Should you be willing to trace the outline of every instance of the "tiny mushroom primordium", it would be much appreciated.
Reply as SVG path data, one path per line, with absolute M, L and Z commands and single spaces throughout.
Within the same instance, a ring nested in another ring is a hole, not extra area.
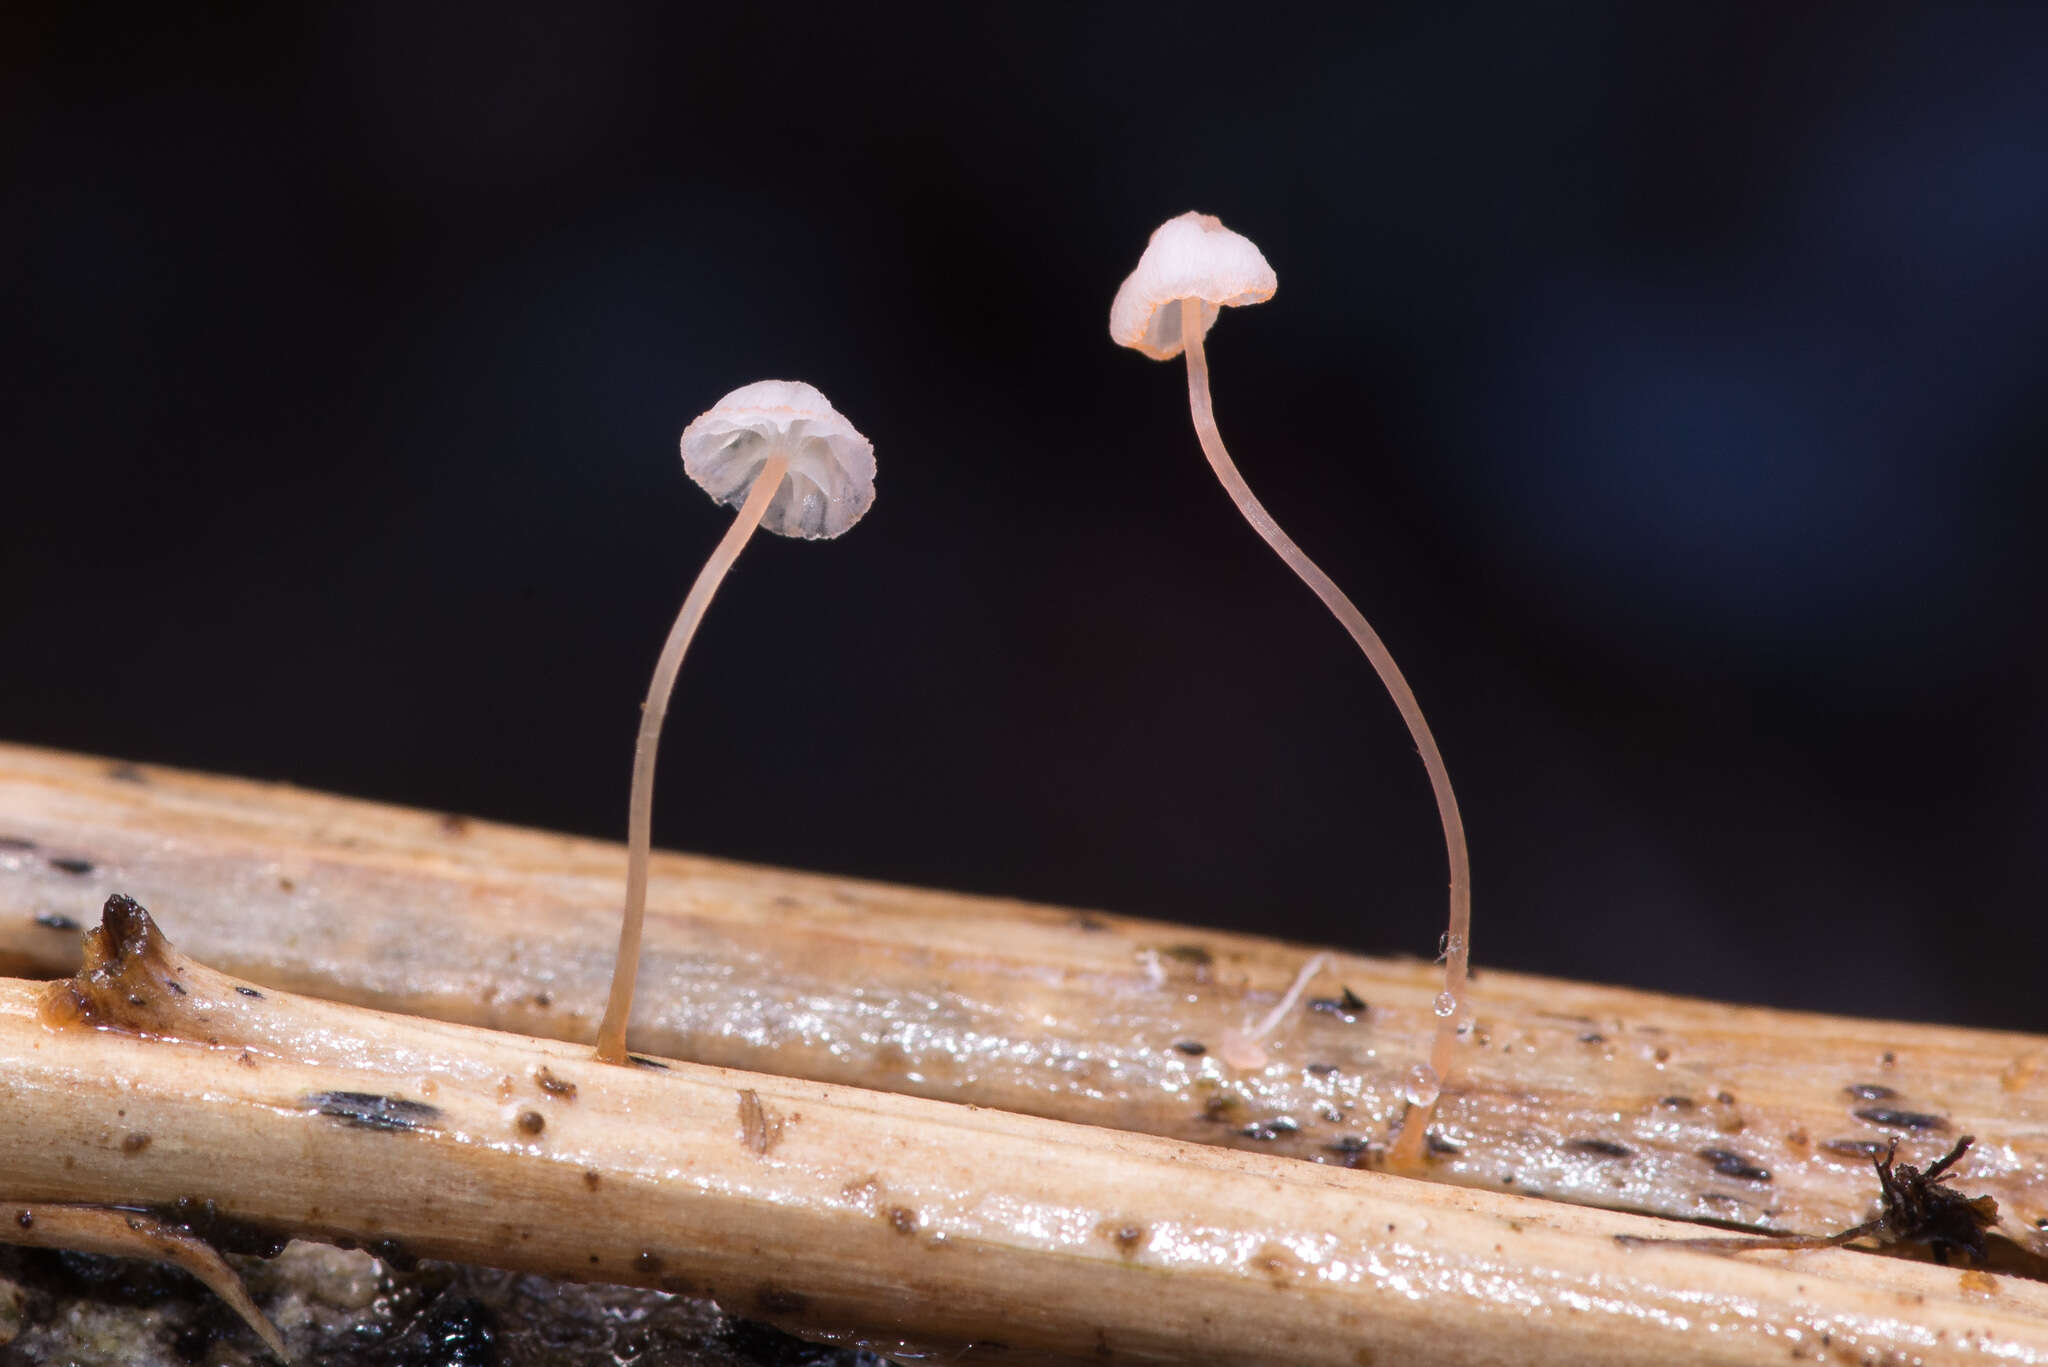
M 820 539 L 836 537 L 860 519 L 874 501 L 875 460 L 872 445 L 811 384 L 771 379 L 733 390 L 684 429 L 680 444 L 686 473 L 718 501 L 737 508 L 737 516 L 691 587 L 658 661 L 642 713 L 631 789 L 626 897 L 614 977 L 596 1048 L 597 1058 L 614 1064 L 626 1062 L 626 1031 L 634 992 L 646 899 L 654 776 L 660 731 L 682 659 L 717 588 L 757 526 L 785 536 Z

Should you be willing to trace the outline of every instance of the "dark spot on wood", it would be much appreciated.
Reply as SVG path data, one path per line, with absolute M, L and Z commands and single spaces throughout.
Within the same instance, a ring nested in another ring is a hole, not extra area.
M 533 994 L 532 1000 L 538 1008 L 546 1009 L 552 1006 L 552 996 L 550 992 L 543 990 Z
M 1928 1113 L 1881 1107 L 1857 1109 L 1853 1114 L 1858 1118 L 1882 1127 L 1926 1131 L 1945 1131 L 1949 1125 L 1944 1117 Z
M 1362 1136 L 1346 1135 L 1338 1138 L 1332 1142 L 1323 1146 L 1324 1151 L 1344 1158 L 1349 1166 L 1355 1166 L 1358 1160 L 1368 1152 L 1368 1143 Z
M 1281 1246 L 1269 1243 L 1251 1258 L 1250 1264 L 1253 1269 L 1263 1273 L 1275 1288 L 1284 1289 L 1294 1285 L 1298 1280 L 1302 1271 L 1301 1265 L 1293 1255 Z
M 770 1283 L 764 1283 L 757 1293 L 755 1304 L 760 1312 L 771 1315 L 800 1314 L 808 1308 L 808 1298 L 799 1292 Z
M 1597 1045 L 1606 1043 L 1606 1036 L 1598 1032 L 1588 1032 L 1577 1036 L 1579 1043 L 1591 1045 Z
M 1667 1062 L 1671 1056 L 1671 1051 L 1668 1047 L 1662 1046 L 1658 1046 L 1653 1052 L 1654 1060 L 1659 1063 Z
M 293 879 L 280 876 L 277 885 L 280 891 L 288 893 L 295 891 L 295 883 Z
M 583 1174 L 583 1182 L 587 1189 L 593 1192 L 597 1191 L 602 1183 L 601 1174 L 596 1170 L 585 1170 Z
M 147 786 L 149 782 L 146 774 L 135 765 L 123 763 L 111 766 L 105 770 L 105 777 L 113 781 Z
M 1347 1005 L 1344 999 L 1329 997 L 1317 997 L 1309 1000 L 1307 1004 L 1310 1011 L 1331 1016 L 1347 1024 L 1356 1022 L 1364 1008 L 1362 1000 L 1356 1007 Z M 1347 991 L 1346 996 L 1352 1000 L 1358 1000 Z
M 1210 950 L 1198 944 L 1184 943 L 1162 947 L 1158 952 L 1163 957 L 1198 968 L 1207 968 L 1213 965 L 1214 957 Z
M 245 1048 L 240 1051 L 237 1060 L 238 1064 L 245 1067 L 254 1068 L 258 1066 L 251 1050 Z
M 26 852 L 35 850 L 37 847 L 34 842 L 25 838 L 6 836 L 0 836 L 0 851 L 7 851 Z
M 578 1091 L 576 1084 L 560 1078 L 544 1065 L 536 1068 L 535 1080 L 542 1090 L 565 1102 L 575 1101 Z
M 1321 1077 L 1327 1077 L 1336 1074 L 1339 1070 L 1337 1065 L 1325 1062 L 1313 1062 L 1305 1065 L 1305 1071 L 1312 1076 Z
M 546 1124 L 545 1118 L 537 1111 L 528 1110 L 520 1113 L 516 1122 L 519 1129 L 525 1134 L 537 1136 L 544 1131 Z
M 1697 1150 L 1697 1156 L 1709 1163 L 1715 1172 L 1723 1176 L 1755 1182 L 1770 1182 L 1773 1176 L 1768 1169 L 1760 1166 L 1744 1156 L 1733 1151 L 1721 1148 L 1710 1147 Z
M 92 862 L 83 858 L 51 856 L 47 861 L 51 867 L 68 874 L 81 876 L 91 874 L 95 867 Z
M 915 1210 L 902 1206 L 891 1206 L 884 1212 L 884 1216 L 896 1233 L 908 1236 L 916 1233 L 919 1227 L 919 1219 Z
M 1751 1204 L 1741 1198 L 1729 1193 L 1708 1191 L 1699 1193 L 1698 1199 L 1708 1204 L 1726 1207 L 1744 1207 Z
M 1658 1104 L 1664 1107 L 1682 1110 L 1694 1109 L 1697 1103 L 1690 1096 L 1678 1095 L 1669 1095 L 1661 1097 Z
M 651 1250 L 642 1250 L 637 1255 L 634 1261 L 635 1270 L 642 1275 L 651 1277 L 659 1274 L 665 1263 L 659 1254 Z
M 74 933 L 83 929 L 79 922 L 70 917 L 55 913 L 44 913 L 34 916 L 33 923 L 38 927 L 49 930 L 67 933 Z
M 173 979 L 164 979 L 166 988 L 171 991 L 173 995 L 182 996 L 188 995 L 186 989 L 180 984 Z
M 650 1058 L 629 1054 L 628 1058 L 630 1063 L 641 1067 L 664 1071 L 670 1070 L 669 1064 Z
M 1277 1117 L 1269 1120 L 1256 1122 L 1243 1126 L 1239 1131 L 1240 1136 L 1257 1141 L 1269 1141 L 1297 1133 L 1299 1129 L 1298 1123 L 1287 1117 Z
M 469 833 L 471 824 L 468 818 L 458 814 L 443 814 L 438 821 L 443 834 L 450 837 L 463 837 Z
M 1208 1097 L 1204 1104 L 1203 1115 L 1205 1119 L 1219 1122 L 1231 1119 L 1234 1114 L 1243 1110 L 1245 1104 L 1242 1097 L 1230 1092 L 1219 1092 Z
M 1844 1089 L 1847 1094 L 1856 1099 L 1863 1100 L 1888 1100 L 1899 1095 L 1894 1089 L 1878 1084 L 1859 1083 L 1849 1085 Z
M 148 1133 L 131 1132 L 122 1139 L 120 1149 L 124 1155 L 133 1156 L 139 1154 L 149 1147 L 153 1139 Z
M 1881 1056 L 1881 1065 L 1885 1067 L 1895 1066 L 1896 1060 L 1895 1052 L 1887 1050 Z
M 237 985 L 235 990 L 238 994 L 248 998 L 261 1000 L 265 996 L 262 992 L 255 988 L 245 985 Z
M 1083 913 L 1074 916 L 1069 923 L 1075 928 L 1087 933 L 1097 933 L 1106 931 L 1110 929 L 1109 923 L 1101 918 L 1090 914 Z
M 1175 1042 L 1172 1047 L 1180 1053 L 1194 1057 L 1199 1057 L 1207 1054 L 1206 1046 L 1200 1041 L 1189 1039 Z
M 1442 1156 L 1452 1156 L 1461 1154 L 1463 1150 L 1461 1146 L 1441 1137 L 1433 1131 L 1425 1134 L 1425 1149 L 1432 1154 Z
M 1731 1106 L 1735 1104 L 1736 1099 L 1731 1092 L 1724 1090 L 1717 1093 L 1715 1099 L 1719 1104 L 1724 1105 Z
M 1145 1243 L 1147 1232 L 1144 1226 L 1135 1223 L 1106 1220 L 1096 1226 L 1096 1233 L 1114 1246 L 1122 1257 L 1128 1259 L 1134 1258 L 1142 1249 Z
M 34 1227 L 35 1221 L 32 1210 L 24 1208 L 17 1213 L 16 1222 L 19 1227 L 25 1229 L 30 1229 Z
M 1570 1150 L 1597 1156 L 1612 1158 L 1626 1158 L 1632 1156 L 1632 1150 L 1624 1145 L 1613 1141 L 1595 1137 L 1571 1139 L 1566 1146 Z
M 439 1108 L 426 1103 L 391 1096 L 349 1091 L 310 1094 L 300 1103 L 315 1114 L 336 1119 L 351 1127 L 388 1132 L 413 1132 L 427 1127 L 438 1121 L 441 1115 Z

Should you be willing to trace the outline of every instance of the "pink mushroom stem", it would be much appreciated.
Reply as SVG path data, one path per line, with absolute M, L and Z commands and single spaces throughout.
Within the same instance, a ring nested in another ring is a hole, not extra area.
M 1468 970 L 1471 904 L 1469 860 L 1463 822 L 1442 756 L 1412 690 L 1381 639 L 1347 595 L 1294 543 L 1253 494 L 1227 452 L 1214 418 L 1204 346 L 1201 300 L 1186 297 L 1179 302 L 1192 417 L 1202 449 L 1220 481 L 1249 524 L 1316 595 L 1345 628 L 1377 672 L 1406 723 L 1426 769 L 1440 814 L 1449 862 L 1449 918 L 1444 947 L 1445 988 L 1436 1005 L 1437 1025 L 1427 1072 L 1414 1092 L 1423 1098 L 1405 1120 L 1389 1160 L 1394 1166 L 1416 1166 L 1442 1081 L 1450 1075 Z
M 596 1056 L 600 1061 L 622 1065 L 627 1061 L 626 1032 L 636 983 L 646 899 L 654 782 L 659 738 L 675 682 L 687 650 L 716 591 L 765 514 L 788 469 L 788 457 L 776 454 L 764 461 L 736 518 L 694 581 L 662 650 L 642 711 L 630 797 L 627 889 L 619 946 L 606 1013 L 597 1035 Z

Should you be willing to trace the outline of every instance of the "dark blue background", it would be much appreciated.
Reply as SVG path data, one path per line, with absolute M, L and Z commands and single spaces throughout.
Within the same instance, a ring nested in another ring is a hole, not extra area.
M 1106 306 L 1158 220 L 1196 206 L 1260 242 L 1282 288 L 1211 335 L 1220 422 L 1254 488 L 1381 628 L 1435 723 L 1472 830 L 1477 962 L 1742 1000 L 2045 1029 L 2048 723 L 2040 473 L 2048 405 L 2048 13 L 1775 6 L 1359 7 L 1341 22 L 1284 6 L 472 6 L 369 4 L 247 14 L 8 9 L 0 45 L 0 735 L 618 837 L 639 699 L 670 614 L 728 518 L 682 477 L 675 434 L 727 389 L 764 376 L 810 379 L 877 443 L 879 503 L 838 543 L 757 542 L 711 613 L 671 714 L 656 822 L 661 842 L 720 854 L 1426 954 L 1440 931 L 1443 857 L 1423 776 L 1391 704 L 1338 629 L 1239 521 L 1205 470 L 1187 421 L 1182 373 L 1109 345 Z

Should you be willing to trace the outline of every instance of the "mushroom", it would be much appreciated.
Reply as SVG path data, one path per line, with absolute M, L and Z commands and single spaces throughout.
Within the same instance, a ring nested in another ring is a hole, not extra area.
M 626 1062 L 625 1034 L 635 986 L 646 896 L 654 774 L 661 728 L 682 659 L 714 593 L 757 526 L 781 535 L 813 539 L 834 538 L 858 521 L 873 502 L 875 465 L 872 445 L 809 383 L 770 380 L 735 389 L 685 428 L 680 441 L 685 472 L 719 502 L 738 507 L 738 514 L 691 587 L 659 658 L 643 709 L 631 788 L 626 896 L 619 947 L 607 1009 L 597 1037 L 596 1057 L 610 1063 Z
M 1210 215 L 1188 212 L 1166 222 L 1154 232 L 1137 266 L 1116 293 L 1108 325 L 1113 341 L 1161 361 L 1185 353 L 1191 410 L 1198 440 L 1219 480 L 1249 524 L 1326 605 L 1371 662 L 1406 722 L 1432 785 L 1445 837 L 1450 871 L 1448 929 L 1443 941 L 1444 989 L 1433 1004 L 1438 1023 L 1428 1064 L 1417 1064 L 1408 1077 L 1407 1100 L 1419 1113 L 1405 1123 L 1390 1159 L 1411 1166 L 1420 1156 L 1424 1131 L 1452 1062 L 1467 975 L 1470 913 L 1469 863 L 1462 820 L 1439 749 L 1408 684 L 1383 643 L 1350 599 L 1294 543 L 1253 495 L 1228 454 L 1214 420 L 1203 339 L 1223 307 L 1265 302 L 1277 290 L 1277 277 L 1257 247 Z

